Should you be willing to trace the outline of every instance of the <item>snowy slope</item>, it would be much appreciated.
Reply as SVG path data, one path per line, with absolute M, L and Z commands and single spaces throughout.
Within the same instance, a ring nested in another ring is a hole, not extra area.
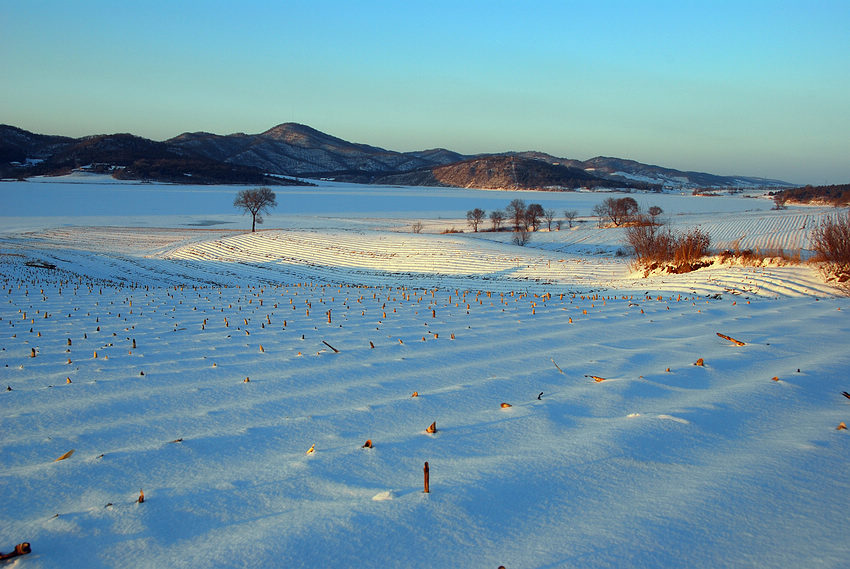
M 848 554 L 843 525 L 850 502 L 846 473 L 850 435 L 836 427 L 850 418 L 850 400 L 845 398 L 850 301 L 820 281 L 811 266 L 715 267 L 686 274 L 638 279 L 625 260 L 611 255 L 619 239 L 587 222 L 573 231 L 534 234 L 533 247 L 517 248 L 497 234 L 412 234 L 405 229 L 423 211 L 415 196 L 406 215 L 361 212 L 355 218 L 273 214 L 281 228 L 247 235 L 229 225 L 187 225 L 230 215 L 222 208 L 191 215 L 191 196 L 180 196 L 185 211 L 157 214 L 168 194 L 151 191 L 147 208 L 104 215 L 97 227 L 77 226 L 75 211 L 92 205 L 66 202 L 67 216 L 29 218 L 18 211 L 0 239 L 0 401 L 0 551 L 29 540 L 34 552 L 12 563 L 17 567 L 565 567 L 844 567 Z M 674 223 L 700 223 L 731 240 L 744 230 L 757 243 L 798 243 L 792 234 L 819 209 L 768 212 L 746 199 L 728 203 L 690 197 L 693 211 L 664 204 Z M 441 194 L 430 202 L 426 229 L 460 224 L 456 196 Z M 424 461 L 430 465 L 430 494 L 422 494 Z M 508 201 L 509 194 L 480 192 L 480 200 Z M 553 196 L 559 208 L 582 196 Z M 56 270 L 26 265 L 27 260 L 56 264 Z M 741 347 L 717 336 L 718 331 L 746 343 Z M 126 226 L 127 219 L 149 221 L 150 227 Z M 731 209 L 721 217 L 704 206 Z

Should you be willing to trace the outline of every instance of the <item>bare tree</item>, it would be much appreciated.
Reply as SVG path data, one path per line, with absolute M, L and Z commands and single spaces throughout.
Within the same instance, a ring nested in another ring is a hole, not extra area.
M 423 224 L 421 221 L 417 221 L 412 224 L 411 228 L 413 233 L 417 234 L 421 233 L 421 232 L 423 228 Z
M 490 214 L 490 219 L 494 232 L 499 230 L 504 219 L 504 212 L 500 210 L 493 210 Z
M 474 209 L 467 211 L 466 215 L 468 223 L 472 227 L 474 232 L 478 232 L 478 227 L 481 222 L 485 216 L 485 211 L 479 208 L 474 208 Z
M 603 203 L 599 203 L 594 206 L 592 211 L 593 215 L 597 217 L 597 223 L 598 227 L 602 227 L 604 221 L 607 217 L 607 211 L 606 207 Z
M 619 226 L 635 217 L 639 212 L 639 207 L 636 201 L 632 198 L 628 197 L 617 199 L 609 197 L 601 203 L 594 207 L 594 214 L 600 218 L 600 220 L 608 218 L 615 226 Z
M 525 226 L 526 210 L 526 206 L 524 200 L 520 199 L 515 199 L 510 202 L 506 208 L 507 215 L 513 222 L 514 230 L 516 231 Z
M 555 209 L 546 209 L 544 212 L 544 218 L 547 223 L 548 229 L 551 233 L 552 227 L 552 223 L 556 214 Z
M 780 191 L 773 196 L 774 205 L 774 209 L 779 210 L 783 210 L 787 208 L 786 201 L 787 203 L 787 196 Z
M 244 189 L 239 191 L 233 203 L 234 207 L 244 210 L 252 215 L 252 232 L 255 231 L 256 224 L 263 224 L 263 218 L 261 214 L 266 212 L 269 209 L 277 206 L 276 197 L 275 193 L 268 187 L 258 187 L 260 188 Z
M 579 213 L 575 210 L 565 210 L 564 215 L 568 223 L 570 229 L 573 225 L 573 222 L 576 218 L 578 214 Z
M 651 217 L 653 221 L 659 215 L 663 213 L 663 212 L 662 208 L 656 205 L 649 207 L 648 212 Z
M 531 203 L 526 210 L 526 226 L 531 228 L 534 232 L 538 230 L 540 222 L 540 218 L 544 216 L 544 211 L 542 205 L 535 203 Z

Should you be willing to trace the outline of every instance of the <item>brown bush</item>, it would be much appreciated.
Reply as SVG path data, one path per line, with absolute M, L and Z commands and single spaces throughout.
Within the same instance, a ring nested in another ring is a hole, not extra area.
M 669 272 L 685 272 L 704 265 L 699 265 L 699 260 L 708 253 L 710 242 L 710 236 L 696 227 L 680 235 L 675 234 L 667 227 L 661 224 L 654 223 L 643 217 L 626 229 L 626 242 L 634 251 L 636 258 L 637 265 L 650 269 L 667 264 Z
M 821 224 L 812 231 L 811 238 L 812 247 L 816 255 L 815 259 L 824 262 L 828 265 L 827 272 L 837 276 L 841 282 L 845 282 L 850 275 L 850 210 L 843 215 L 830 216 L 823 220 Z
M 639 265 L 648 266 L 655 263 L 659 264 L 669 262 L 672 258 L 672 249 L 673 237 L 668 227 L 652 223 L 636 223 L 626 228 L 626 242 L 633 249 Z

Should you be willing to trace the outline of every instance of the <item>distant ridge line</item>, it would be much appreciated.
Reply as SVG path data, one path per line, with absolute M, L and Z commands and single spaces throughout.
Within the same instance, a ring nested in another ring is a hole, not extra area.
M 741 176 L 723 176 L 699 172 L 682 171 L 625 159 L 601 156 L 582 161 L 534 151 L 466 155 L 442 148 L 408 152 L 400 152 L 366 144 L 350 142 L 299 123 L 285 122 L 257 134 L 237 133 L 222 135 L 202 131 L 186 132 L 165 141 L 158 142 L 128 133 L 93 135 L 77 138 L 37 134 L 9 125 L 0 125 L 0 176 L 7 178 L 60 173 L 74 168 L 95 167 L 125 177 L 187 183 L 300 183 L 287 178 L 331 179 L 348 182 L 523 189 L 627 188 L 656 190 L 707 187 L 790 187 L 794 185 L 780 180 Z M 505 156 L 515 159 L 509 164 L 516 176 L 505 177 Z

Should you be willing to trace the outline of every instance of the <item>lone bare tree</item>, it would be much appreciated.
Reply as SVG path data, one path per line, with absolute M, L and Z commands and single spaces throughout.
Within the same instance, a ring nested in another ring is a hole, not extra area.
M 258 187 L 260 188 L 244 189 L 239 191 L 234 201 L 234 207 L 241 209 L 252 215 L 252 232 L 255 232 L 256 223 L 263 224 L 262 212 L 264 214 L 269 209 L 277 206 L 276 197 L 275 193 L 268 187 Z
M 573 224 L 573 222 L 576 218 L 578 214 L 579 213 L 575 210 L 565 210 L 564 215 L 568 223 L 570 228 L 572 228 Z
M 475 208 L 466 212 L 466 216 L 469 224 L 473 229 L 474 232 L 478 232 L 478 227 L 481 222 L 485 216 L 485 211 L 479 208 Z

